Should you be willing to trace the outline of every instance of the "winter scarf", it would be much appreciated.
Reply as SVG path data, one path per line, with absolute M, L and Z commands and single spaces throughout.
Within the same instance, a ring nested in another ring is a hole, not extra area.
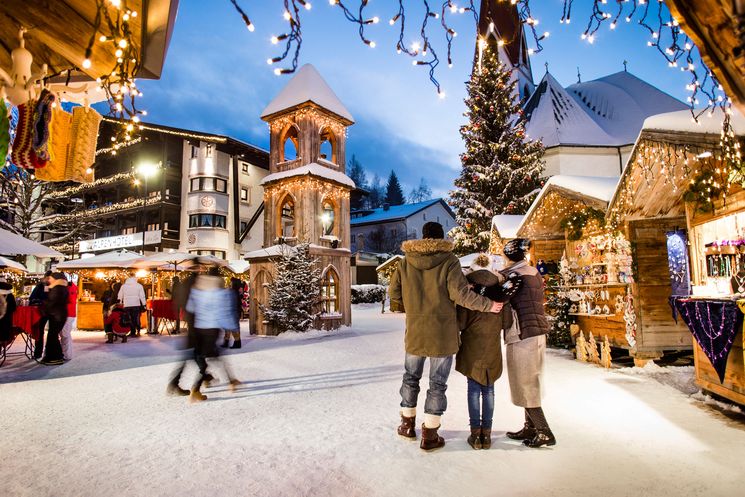
M 0 163 L 5 165 L 5 161 L 8 154 L 10 143 L 10 125 L 9 110 L 5 103 L 4 99 L 0 99 Z
M 48 148 L 50 136 L 50 125 L 53 107 L 56 98 L 48 89 L 43 89 L 35 107 L 33 119 L 33 128 L 32 147 L 37 158 L 36 167 L 42 169 L 50 159 L 49 148 Z

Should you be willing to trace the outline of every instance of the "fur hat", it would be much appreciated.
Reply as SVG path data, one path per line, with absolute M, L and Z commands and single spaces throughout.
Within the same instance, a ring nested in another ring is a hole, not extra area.
M 531 245 L 530 239 L 517 238 L 508 242 L 503 248 L 503 253 L 510 261 L 517 262 L 521 261 L 525 259 L 525 253 L 530 249 Z

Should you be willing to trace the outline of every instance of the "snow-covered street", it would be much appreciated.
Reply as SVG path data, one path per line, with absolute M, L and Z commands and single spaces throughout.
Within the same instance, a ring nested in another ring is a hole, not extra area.
M 126 344 L 105 345 L 102 333 L 76 334 L 76 359 L 60 367 L 37 366 L 24 358 L 12 357 L 0 370 L 0 454 L 0 494 L 7 496 L 186 496 L 190 495 L 455 496 L 507 495 L 598 496 L 734 496 L 742 492 L 745 451 L 745 421 L 742 414 L 721 411 L 637 371 L 609 371 L 573 361 L 567 353 L 549 351 L 545 376 L 547 385 L 544 408 L 559 442 L 554 448 L 530 449 L 504 438 L 504 431 L 521 426 L 523 412 L 510 404 L 505 376 L 498 382 L 494 445 L 490 451 L 473 451 L 465 441 L 468 434 L 465 378 L 453 370 L 448 391 L 449 408 L 442 421 L 446 448 L 429 454 L 395 435 L 403 354 L 403 315 L 383 314 L 376 305 L 354 308 L 354 327 L 336 333 L 244 339 L 244 348 L 225 356 L 243 385 L 233 394 L 222 384 L 206 389 L 208 401 L 195 405 L 165 394 L 166 381 L 180 356 L 177 337 L 144 337 Z M 196 371 L 192 365 L 184 377 L 190 381 Z

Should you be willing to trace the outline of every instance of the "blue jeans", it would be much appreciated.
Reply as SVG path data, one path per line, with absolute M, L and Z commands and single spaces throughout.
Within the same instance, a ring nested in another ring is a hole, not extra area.
M 447 408 L 447 401 L 445 393 L 447 386 L 447 381 L 452 367 L 453 355 L 444 357 L 430 357 L 429 386 L 425 403 L 424 413 L 441 416 Z M 419 383 L 423 373 L 424 364 L 427 358 L 413 355 L 407 353 L 405 359 L 405 370 L 400 391 L 402 399 L 400 406 L 412 408 L 417 406 L 418 395 L 420 390 Z
M 468 377 L 468 408 L 471 428 L 480 428 L 491 429 L 494 409 L 494 385 L 487 386 L 483 385 Z

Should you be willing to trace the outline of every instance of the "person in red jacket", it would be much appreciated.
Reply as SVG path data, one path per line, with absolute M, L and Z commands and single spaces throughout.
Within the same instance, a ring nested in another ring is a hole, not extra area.
M 72 347 L 72 338 L 71 334 L 76 322 L 76 314 L 78 295 L 78 288 L 71 279 L 67 287 L 68 293 L 68 304 L 67 302 L 68 316 L 64 326 L 60 334 L 60 341 L 63 353 L 64 360 L 68 361 L 72 359 L 73 352 Z

